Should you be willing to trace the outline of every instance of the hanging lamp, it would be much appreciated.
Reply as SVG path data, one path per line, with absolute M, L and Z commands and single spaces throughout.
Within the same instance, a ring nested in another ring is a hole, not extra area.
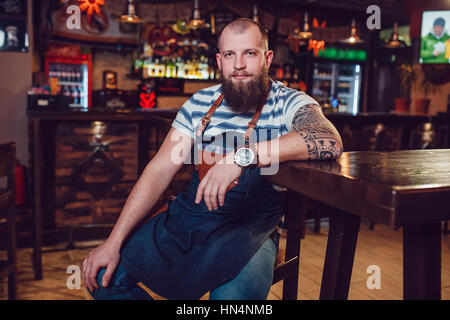
M 205 20 L 201 19 L 200 11 L 199 9 L 198 0 L 194 0 L 194 7 L 192 19 L 190 20 L 188 24 L 188 28 L 192 29 L 196 30 L 195 29 L 208 27 L 208 26 L 205 22 Z
M 131 23 L 135 24 L 144 22 L 139 17 L 136 12 L 136 1 L 134 0 L 127 0 L 127 8 L 126 13 L 123 14 L 118 21 L 122 23 Z
M 356 27 L 356 23 L 355 18 L 352 18 L 351 26 L 351 30 L 350 35 L 348 38 L 341 40 L 341 42 L 349 44 L 354 44 L 361 43 L 365 42 L 358 36 Z
M 402 48 L 406 46 L 405 42 L 399 39 L 398 27 L 398 23 L 396 22 L 394 22 L 393 30 L 391 35 L 387 43 L 384 44 L 384 47 L 389 48 Z
M 259 19 L 258 12 L 257 4 L 254 4 L 253 11 L 253 15 L 252 20 L 259 23 Z
M 312 34 L 308 19 L 308 14 L 305 10 L 304 19 L 303 28 L 298 34 L 299 38 L 304 40 L 309 39 L 312 37 Z

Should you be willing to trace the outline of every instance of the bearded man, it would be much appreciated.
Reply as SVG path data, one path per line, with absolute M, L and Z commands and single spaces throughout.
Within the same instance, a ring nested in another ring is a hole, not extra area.
M 264 178 L 261 171 L 288 160 L 323 159 L 338 158 L 342 152 L 342 142 L 336 129 L 324 116 L 318 103 L 306 94 L 286 87 L 267 76 L 273 57 L 273 51 L 268 49 L 268 35 L 263 26 L 251 20 L 240 18 L 228 24 L 219 35 L 217 61 L 221 76 L 221 84 L 198 91 L 180 109 L 167 136 L 158 152 L 146 167 L 131 193 L 108 239 L 88 255 L 83 264 L 82 274 L 85 285 L 95 299 L 152 299 L 137 283 L 142 283 L 152 291 L 166 299 L 197 299 L 210 291 L 210 299 L 266 299 L 271 286 L 277 247 L 276 227 L 283 214 L 283 193 Z M 194 171 L 188 190 L 180 193 L 158 214 L 142 224 L 148 214 L 180 168 L 193 154 L 196 158 Z

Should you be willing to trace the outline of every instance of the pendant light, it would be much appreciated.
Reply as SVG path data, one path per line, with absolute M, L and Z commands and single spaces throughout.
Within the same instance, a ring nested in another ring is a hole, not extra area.
M 136 1 L 134 0 L 127 0 L 127 8 L 126 13 L 123 14 L 118 21 L 122 23 L 131 23 L 135 24 L 144 22 L 139 17 L 136 12 Z
M 198 2 L 198 0 L 194 0 L 194 7 L 192 19 L 189 21 L 188 28 L 192 29 L 196 30 L 195 29 L 208 27 L 208 26 L 203 19 L 201 19 L 199 7 Z
M 394 22 L 393 30 L 388 42 L 384 44 L 384 47 L 389 48 L 400 48 L 405 47 L 405 42 L 399 39 L 398 27 L 398 23 L 396 22 Z
M 304 17 L 303 29 L 299 32 L 298 36 L 302 39 L 304 40 L 309 39 L 312 37 L 312 34 L 308 19 L 308 14 L 309 13 L 305 12 Z
M 257 4 L 254 4 L 253 11 L 253 16 L 252 20 L 259 23 L 258 11 Z
M 341 40 L 341 42 L 349 44 L 354 44 L 361 43 L 365 42 L 357 35 L 356 22 L 354 18 L 353 17 L 351 24 L 351 29 L 350 36 L 347 38 L 343 40 Z

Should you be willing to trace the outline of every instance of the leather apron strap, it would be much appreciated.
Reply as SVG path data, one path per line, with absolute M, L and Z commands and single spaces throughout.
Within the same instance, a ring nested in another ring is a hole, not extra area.
M 199 173 L 200 182 L 209 170 L 215 163 L 211 164 L 205 163 L 204 159 L 206 155 L 210 159 L 215 159 L 216 155 L 214 152 L 210 152 L 201 150 L 198 158 L 200 163 L 194 166 Z M 209 123 L 210 123 L 212 116 L 217 108 L 221 103 L 224 97 L 222 93 L 216 100 L 211 107 L 207 113 L 202 119 L 197 130 L 196 134 L 197 138 L 201 136 Z M 256 126 L 266 100 L 264 100 L 258 108 L 253 116 L 251 120 L 248 124 L 248 128 L 244 134 L 244 142 L 246 147 L 249 147 L 249 140 L 252 133 Z M 238 184 L 238 178 L 227 188 L 227 192 L 229 190 Z

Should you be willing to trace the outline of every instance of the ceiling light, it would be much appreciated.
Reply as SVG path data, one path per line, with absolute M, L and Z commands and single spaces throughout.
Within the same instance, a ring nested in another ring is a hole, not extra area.
M 391 35 L 387 43 L 384 44 L 385 47 L 390 48 L 400 48 L 405 47 L 405 42 L 399 39 L 398 27 L 398 23 L 396 22 L 394 22 L 393 30 Z
M 347 38 L 343 40 L 341 40 L 341 42 L 349 44 L 354 44 L 361 43 L 365 42 L 357 35 L 356 22 L 354 18 L 353 17 L 351 24 L 351 29 L 350 36 Z
M 125 14 L 121 15 L 120 19 L 118 19 L 119 22 L 124 23 L 141 23 L 144 21 L 140 19 L 136 12 L 136 5 L 134 0 L 127 0 L 127 9 Z
M 309 13 L 305 12 L 304 17 L 303 29 L 298 33 L 298 35 L 300 38 L 301 39 L 308 39 L 312 37 L 312 34 L 308 20 L 308 14 Z
M 194 5 L 193 16 L 191 20 L 189 21 L 188 28 L 193 29 L 204 28 L 209 27 L 209 25 L 205 23 L 205 22 L 202 18 L 201 20 L 200 12 L 198 4 L 198 0 L 194 0 Z

